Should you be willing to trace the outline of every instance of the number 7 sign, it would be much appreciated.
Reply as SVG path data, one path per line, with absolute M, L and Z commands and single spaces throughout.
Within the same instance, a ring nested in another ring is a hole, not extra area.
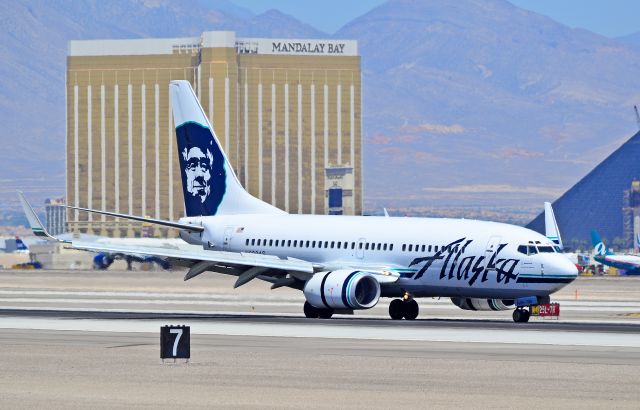
M 172 326 L 167 325 L 160 328 L 160 358 L 163 359 L 171 358 L 190 359 L 190 326 Z

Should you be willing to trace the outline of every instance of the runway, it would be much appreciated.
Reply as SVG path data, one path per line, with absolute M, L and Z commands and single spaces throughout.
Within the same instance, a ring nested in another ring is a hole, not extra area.
M 386 302 L 365 313 L 325 320 L 308 320 L 300 313 L 300 295 L 297 291 L 270 292 L 264 284 L 254 283 L 233 291 L 232 279 L 215 275 L 184 283 L 179 275 L 154 272 L 0 272 L 0 400 L 0 407 L 23 408 L 164 408 L 180 406 L 210 408 L 387 408 L 400 406 L 429 408 L 517 406 L 524 408 L 554 407 L 567 408 L 637 408 L 640 392 L 636 385 L 640 367 L 640 320 L 633 314 L 640 311 L 635 287 L 640 281 L 587 280 L 576 284 L 581 293 L 575 301 L 573 288 L 558 296 L 564 311 L 559 321 L 539 320 L 524 324 L 512 323 L 509 312 L 464 312 L 444 300 L 420 300 L 423 313 L 417 321 L 393 321 L 386 318 Z M 159 327 L 166 324 L 191 325 L 191 362 L 162 364 L 159 358 Z

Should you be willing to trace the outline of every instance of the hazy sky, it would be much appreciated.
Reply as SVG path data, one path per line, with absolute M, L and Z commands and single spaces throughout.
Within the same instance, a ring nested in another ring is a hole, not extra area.
M 621 36 L 640 31 L 640 0 L 510 0 L 513 4 L 548 16 L 568 26 L 584 28 L 609 37 Z M 349 21 L 365 13 L 376 6 L 382 3 L 386 0 L 232 0 L 236 4 L 246 8 L 257 14 L 274 8 L 291 15 L 304 22 L 324 32 L 332 34 Z M 420 1 L 438 1 L 436 0 L 416 0 Z

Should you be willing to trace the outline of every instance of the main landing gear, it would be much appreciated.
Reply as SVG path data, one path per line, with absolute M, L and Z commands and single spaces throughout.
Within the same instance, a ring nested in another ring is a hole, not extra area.
M 389 308 L 389 314 L 391 318 L 395 320 L 399 320 L 403 318 L 409 320 L 415 320 L 419 313 L 419 307 L 417 302 L 412 297 L 407 291 L 401 299 L 395 299 L 390 303 Z
M 334 313 L 334 309 L 325 309 L 317 308 L 305 301 L 303 309 L 304 313 L 307 318 L 313 318 L 330 319 Z
M 518 306 L 513 312 L 513 321 L 517 323 L 525 323 L 529 321 L 530 315 L 530 311 Z

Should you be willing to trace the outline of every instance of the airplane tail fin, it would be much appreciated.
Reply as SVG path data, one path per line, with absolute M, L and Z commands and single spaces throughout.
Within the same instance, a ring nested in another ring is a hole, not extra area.
M 175 126 L 185 205 L 187 216 L 202 216 L 226 214 L 269 214 L 282 213 L 283 211 L 252 196 L 243 188 L 236 176 L 226 155 L 189 82 L 182 80 L 170 81 L 170 96 Z
M 17 235 L 15 239 L 16 241 L 16 249 L 19 251 L 27 251 L 28 249 L 28 248 L 21 238 L 20 239 Z
M 550 202 L 544 202 L 545 220 L 545 236 L 548 238 L 562 249 L 563 249 L 562 239 L 560 233 L 554 213 L 552 206 Z
M 602 256 L 607 255 L 611 255 L 613 254 L 606 246 L 601 239 L 600 235 L 599 234 L 596 230 L 592 230 L 591 233 L 592 245 L 593 243 L 595 254 L 598 255 Z

